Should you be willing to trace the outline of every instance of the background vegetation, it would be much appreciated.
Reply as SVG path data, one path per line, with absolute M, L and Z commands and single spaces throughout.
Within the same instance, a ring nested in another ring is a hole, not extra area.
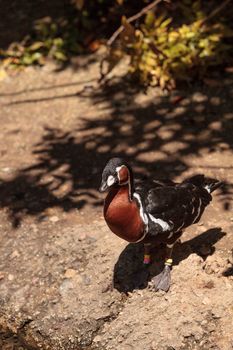
M 232 25 L 233 16 L 230 10 L 232 6 L 231 0 L 221 1 L 213 0 L 208 2 L 199 0 L 194 1 L 188 0 L 166 1 L 158 0 L 153 2 L 144 0 L 137 1 L 123 0 L 71 0 L 66 5 L 66 11 L 55 18 L 50 16 L 45 16 L 34 21 L 32 30 L 20 40 L 11 43 L 0 50 L 3 66 L 9 68 L 21 67 L 34 64 L 43 65 L 49 59 L 53 59 L 62 64 L 68 63 L 72 56 L 95 52 L 102 45 L 106 45 L 108 50 L 105 60 L 108 66 L 107 73 L 125 56 L 129 56 L 129 75 L 133 75 L 144 85 L 158 85 L 163 88 L 171 89 L 180 81 L 190 81 L 197 78 L 201 78 L 211 69 L 216 69 L 232 63 L 233 39 L 232 41 L 233 31 Z

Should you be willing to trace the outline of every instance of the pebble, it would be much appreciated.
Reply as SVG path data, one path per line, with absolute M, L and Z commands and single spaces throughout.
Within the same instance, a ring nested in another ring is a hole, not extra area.
M 91 283 L 91 278 L 86 275 L 83 275 L 82 278 L 83 284 L 86 285 L 90 285 Z
M 10 256 L 12 259 L 17 258 L 20 256 L 19 252 L 16 250 L 14 250 Z
M 37 225 L 35 224 L 31 224 L 30 227 L 32 228 L 33 232 L 37 233 L 39 231 Z
M 224 308 L 223 308 L 216 306 L 217 307 L 213 307 L 212 310 L 212 314 L 213 318 L 218 319 L 222 318 L 223 317 L 225 312 Z
M 68 280 L 64 280 L 61 284 L 59 288 L 60 293 L 62 296 L 66 296 L 69 291 L 73 289 L 73 287 L 74 287 L 72 282 L 71 281 L 67 279 Z
M 79 233 L 78 238 L 79 241 L 81 241 L 85 240 L 87 236 L 86 233 L 82 232 L 83 233 Z
M 114 283 L 110 282 L 109 283 L 103 286 L 101 290 L 102 293 L 106 293 L 106 292 L 114 290 L 113 289 L 113 284 Z
M 52 216 L 49 220 L 54 223 L 58 222 L 59 220 L 60 219 L 56 216 Z
M 87 238 L 88 243 L 90 244 L 91 243 L 95 243 L 97 240 L 95 237 L 91 236 L 88 235 Z
M 64 275 L 66 279 L 67 278 L 72 278 L 76 276 L 77 272 L 76 270 L 72 269 L 67 269 Z
M 103 338 L 99 335 L 98 335 L 92 340 L 95 342 L 100 342 L 102 339 Z
M 2 171 L 6 173 L 10 172 L 11 170 L 11 168 L 7 167 L 3 168 L 2 167 Z
M 8 276 L 8 280 L 11 281 L 15 280 L 14 279 L 14 275 L 10 274 Z
M 1 272 L 0 270 L 0 280 L 2 280 L 5 276 L 4 272 Z
M 54 299 L 52 300 L 51 301 L 52 304 L 57 304 L 59 300 L 60 299 Z
M 202 301 L 203 304 L 206 305 L 210 304 L 210 299 L 208 297 L 204 297 Z

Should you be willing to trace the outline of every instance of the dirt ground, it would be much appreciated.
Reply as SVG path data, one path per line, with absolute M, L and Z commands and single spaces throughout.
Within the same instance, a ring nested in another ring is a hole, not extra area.
M 233 77 L 231 73 L 215 73 L 202 84 L 194 84 L 167 95 L 152 88 L 145 94 L 128 84 L 123 75 L 124 66 L 112 73 L 116 77 L 104 86 L 98 86 L 99 66 L 97 55 L 79 60 L 65 70 L 57 70 L 51 63 L 42 68 L 28 68 L 20 74 L 1 76 L 0 87 L 1 119 L 0 153 L 0 348 L 4 350 L 23 349 L 154 350 L 200 350 L 233 350 L 233 224 L 232 201 L 233 166 L 232 148 L 233 136 Z M 142 264 L 143 249 L 140 244 L 128 244 L 113 235 L 106 226 L 102 216 L 103 197 L 98 192 L 102 168 L 107 160 L 114 156 L 123 156 L 131 162 L 137 176 L 164 177 L 179 180 L 190 174 L 202 173 L 225 181 L 225 186 L 215 194 L 213 201 L 198 224 L 188 229 L 175 249 L 171 290 L 167 293 L 155 293 L 149 280 L 161 269 L 164 251 L 162 247 L 154 247 L 152 266 L 145 268 Z

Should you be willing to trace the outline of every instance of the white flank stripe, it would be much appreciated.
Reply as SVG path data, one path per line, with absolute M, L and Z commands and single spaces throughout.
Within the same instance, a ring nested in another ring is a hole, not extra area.
M 173 232 L 171 232 L 168 237 L 168 239 L 172 237 L 173 236 Z
M 167 231 L 171 229 L 171 228 L 168 223 L 161 219 L 156 218 L 150 214 L 149 215 L 150 219 L 155 223 L 159 224 L 162 227 L 163 231 Z
M 170 249 L 174 246 L 174 242 L 173 244 L 167 244 L 166 246 Z
M 184 221 L 181 226 L 176 229 L 175 233 L 180 231 L 183 227 L 184 225 Z
M 201 207 L 202 202 L 200 198 L 199 199 L 199 206 L 197 211 L 197 215 L 195 217 L 193 221 L 194 224 L 195 222 L 199 216 L 200 215 Z
M 137 243 L 143 240 L 146 236 L 148 232 L 148 218 L 146 214 L 144 212 L 140 196 L 138 195 L 140 194 L 134 193 L 133 196 L 138 201 L 140 209 L 139 208 L 140 215 L 145 225 L 144 233 L 143 234 L 141 238 L 134 243 Z
M 140 208 L 140 215 L 143 221 L 147 226 L 148 224 L 148 218 L 146 214 L 144 212 L 140 196 L 138 195 L 140 194 L 135 193 L 133 194 L 134 198 L 136 198 L 139 204 Z

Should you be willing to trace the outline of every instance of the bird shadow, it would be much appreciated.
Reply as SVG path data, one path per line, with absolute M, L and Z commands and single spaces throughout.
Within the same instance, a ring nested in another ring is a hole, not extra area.
M 148 283 L 151 279 L 162 271 L 165 255 L 165 244 L 160 244 L 153 247 L 151 251 L 152 257 L 152 264 L 149 266 L 143 264 L 143 259 L 144 249 L 143 244 L 128 244 L 120 255 L 114 267 L 113 280 L 113 287 L 120 292 L 126 293 L 131 292 L 136 289 L 143 289 L 147 287 Z M 174 261 L 174 265 L 178 265 L 183 260 L 187 258 L 190 254 L 195 253 L 205 259 L 214 253 L 215 249 L 214 245 L 223 237 L 227 234 L 218 227 L 208 230 L 193 238 L 185 242 L 175 245 L 173 257 Z
M 227 277 L 232 276 L 233 276 L 233 266 L 231 267 L 230 267 L 223 272 L 223 276 Z

